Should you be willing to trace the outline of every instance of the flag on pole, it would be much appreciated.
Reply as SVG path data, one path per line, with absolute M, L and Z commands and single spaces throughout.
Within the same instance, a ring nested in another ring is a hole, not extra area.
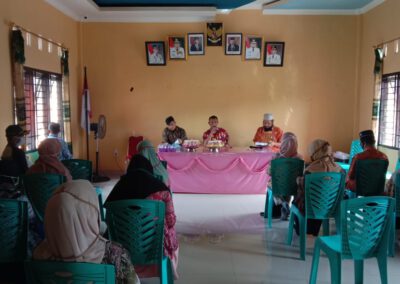
M 85 67 L 84 74 L 84 86 L 82 98 L 82 102 L 81 121 L 81 126 L 84 130 L 88 130 L 88 136 L 90 132 L 90 121 L 92 117 L 91 109 L 90 96 L 87 80 L 86 69 Z

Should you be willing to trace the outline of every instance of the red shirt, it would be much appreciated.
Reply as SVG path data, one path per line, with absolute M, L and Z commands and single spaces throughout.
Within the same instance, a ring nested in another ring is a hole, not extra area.
M 229 138 L 229 136 L 226 130 L 222 128 L 218 128 L 218 129 L 212 136 L 210 140 L 220 140 L 225 143 L 223 144 L 228 144 Z M 204 131 L 203 137 L 203 141 L 209 138 L 209 136 L 211 132 L 211 130 L 210 129 L 205 132 Z
M 379 151 L 374 147 L 369 147 L 367 146 L 362 153 L 360 153 L 354 156 L 348 173 L 346 184 L 346 188 L 352 190 L 350 191 L 355 191 L 356 189 L 356 170 L 355 165 L 357 160 L 376 159 L 388 160 L 387 156 L 383 153 Z

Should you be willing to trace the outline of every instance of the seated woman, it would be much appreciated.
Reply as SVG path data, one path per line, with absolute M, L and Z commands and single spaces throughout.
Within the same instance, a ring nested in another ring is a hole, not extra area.
M 150 161 L 151 164 L 153 168 L 154 174 L 156 176 L 157 176 L 161 177 L 162 181 L 168 186 L 169 184 L 169 180 L 168 173 L 166 169 L 157 156 L 157 155 L 153 146 L 148 140 L 144 140 L 137 145 L 137 151 L 143 156 Z
M 178 260 L 178 248 L 179 248 L 175 230 L 176 217 L 174 210 L 171 193 L 168 187 L 162 182 L 153 176 L 153 168 L 149 160 L 138 154 L 132 157 L 126 173 L 115 186 L 106 201 L 107 202 L 128 199 L 142 199 L 159 200 L 165 202 L 165 209 L 164 244 L 164 254 L 170 258 L 175 279 L 178 278 L 177 270 Z M 157 268 L 156 266 L 152 267 L 146 266 L 148 267 L 135 267 L 137 272 L 140 277 L 154 277 L 158 275 Z
M 90 182 L 83 180 L 77 180 L 65 183 L 59 188 L 48 202 L 46 209 L 50 214 L 45 214 L 44 226 L 46 239 L 34 250 L 33 258 L 37 260 L 50 260 L 70 262 L 83 262 L 103 264 L 111 264 L 115 266 L 116 278 L 116 283 L 123 283 L 136 284 L 140 282 L 131 263 L 129 254 L 123 247 L 104 238 L 100 234 L 100 214 L 97 194 Z
M 332 149 L 328 141 L 317 139 L 310 144 L 309 148 L 309 152 L 311 159 L 311 163 L 305 168 L 304 172 L 304 176 L 311 173 L 324 172 L 344 172 L 340 166 L 335 163 L 332 154 Z M 298 180 L 298 194 L 293 202 L 303 215 L 305 213 L 305 196 L 304 181 L 304 177 L 300 177 Z M 307 228 L 307 234 L 311 234 L 317 236 L 319 232 L 320 228 L 322 222 L 320 220 L 308 219 Z M 299 226 L 297 218 L 295 218 L 295 229 L 297 234 L 299 234 Z
M 67 181 L 71 181 L 72 179 L 71 175 L 68 169 L 60 162 L 58 158 L 61 152 L 62 147 L 58 140 L 49 138 L 44 140 L 40 144 L 38 148 L 39 157 L 33 166 L 28 169 L 27 174 L 40 173 L 49 173 L 60 174 L 65 176 Z
M 28 133 L 18 125 L 9 125 L 6 129 L 7 144 L 1 156 L 0 165 L 0 175 L 4 175 L 16 177 L 22 175 L 27 171 L 28 167 L 24 151 L 19 148 L 20 145 L 26 144 L 24 136 Z
M 302 155 L 298 154 L 298 145 L 297 138 L 295 134 L 291 132 L 287 132 L 283 134 L 281 144 L 279 151 L 273 159 L 284 158 L 292 158 L 303 159 Z M 281 220 L 288 220 L 290 212 L 289 204 L 291 196 L 274 196 L 274 205 L 275 209 L 278 205 L 281 205 Z M 270 167 L 269 169 L 269 175 L 270 173 Z

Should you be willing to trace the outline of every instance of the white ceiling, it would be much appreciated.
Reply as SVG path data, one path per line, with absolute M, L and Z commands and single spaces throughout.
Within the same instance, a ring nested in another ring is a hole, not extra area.
M 163 7 L 157 8 L 151 7 L 138 7 L 104 8 L 100 8 L 91 0 L 44 0 L 48 3 L 65 14 L 78 21 L 87 22 L 200 22 L 213 20 L 218 13 L 229 13 L 231 10 L 218 10 L 212 7 Z M 278 3 L 273 0 L 257 0 L 247 5 L 243 6 L 237 9 L 256 9 L 261 11 L 265 14 L 284 14 L 288 15 L 299 14 L 305 14 L 309 15 L 322 14 L 356 15 L 361 14 L 369 10 L 382 3 L 385 0 L 373 0 L 371 3 L 360 9 L 348 10 L 320 10 L 316 9 L 312 10 L 290 10 L 279 9 L 279 5 L 284 4 L 291 0 L 280 0 Z M 276 2 L 272 4 L 268 4 L 268 2 Z

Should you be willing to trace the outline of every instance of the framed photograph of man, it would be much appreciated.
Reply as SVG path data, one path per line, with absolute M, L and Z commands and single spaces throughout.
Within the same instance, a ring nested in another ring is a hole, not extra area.
M 161 66 L 166 65 L 165 50 L 165 43 L 162 41 L 147 41 L 149 42 L 145 42 L 145 46 L 147 61 L 147 65 L 150 66 Z
M 186 58 L 186 46 L 185 37 L 183 36 L 170 36 L 168 37 L 169 55 L 169 59 L 172 60 L 185 60 Z
M 240 33 L 226 33 L 225 36 L 225 55 L 241 55 L 242 53 L 242 34 Z
M 205 54 L 204 43 L 204 33 L 189 33 L 188 36 L 188 54 L 191 55 L 203 55 Z
M 246 37 L 245 35 L 245 60 L 259 60 L 261 59 L 262 41 L 262 37 L 254 36 L 247 35 Z
M 223 36 L 222 38 L 223 32 L 223 23 L 207 23 L 207 46 L 222 46 Z
M 265 42 L 264 57 L 264 66 L 273 67 L 281 67 L 283 66 L 284 54 L 285 43 L 283 42 Z

